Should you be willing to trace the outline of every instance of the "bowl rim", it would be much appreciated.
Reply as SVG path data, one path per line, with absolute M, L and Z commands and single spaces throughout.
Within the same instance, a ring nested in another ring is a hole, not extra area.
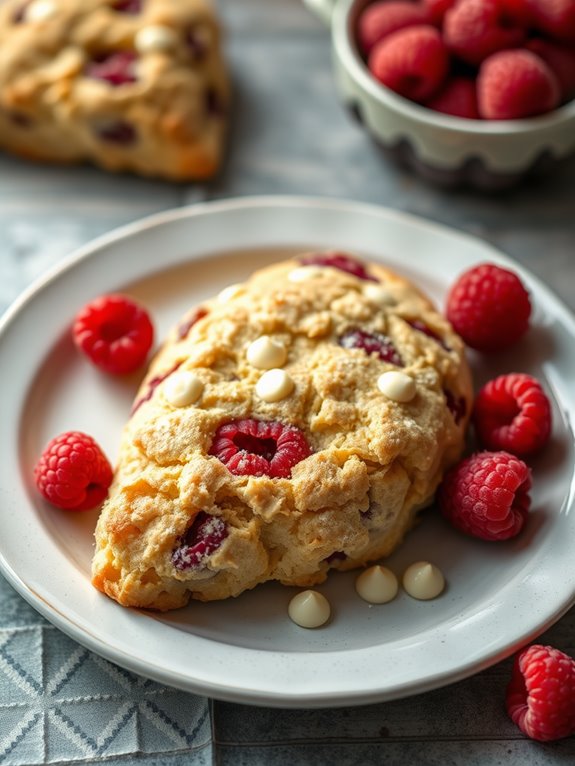
M 387 107 L 403 114 L 413 121 L 429 127 L 481 136 L 502 135 L 518 135 L 541 134 L 566 122 L 575 121 L 575 98 L 550 112 L 534 117 L 510 120 L 480 120 L 457 117 L 437 112 L 397 94 L 385 86 L 377 82 L 369 72 L 358 51 L 353 34 L 353 15 L 359 5 L 367 0 L 336 0 L 331 23 L 332 42 L 334 50 L 349 73 L 361 88 L 368 93 L 370 97 Z

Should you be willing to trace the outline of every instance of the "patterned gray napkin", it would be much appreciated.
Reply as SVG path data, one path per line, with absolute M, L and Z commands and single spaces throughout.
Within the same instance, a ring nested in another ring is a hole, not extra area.
M 82 647 L 53 627 L 43 623 L 0 628 L 0 765 L 5 766 L 34 766 L 61 762 L 68 763 L 115 758 L 119 756 L 185 753 L 188 766 L 211 762 L 211 723 L 208 699 L 175 690 L 136 676 L 110 663 Z M 8 587 L 0 576 L 0 602 Z

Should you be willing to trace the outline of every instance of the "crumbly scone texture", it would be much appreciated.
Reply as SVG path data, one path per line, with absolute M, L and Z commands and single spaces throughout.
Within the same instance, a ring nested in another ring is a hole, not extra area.
M 392 296 L 384 307 L 368 296 L 371 283 L 331 267 L 315 270 L 315 278 L 293 283 L 288 275 L 300 265 L 296 259 L 274 264 L 253 274 L 230 299 L 212 299 L 191 310 L 174 329 L 154 360 L 139 390 L 132 416 L 124 430 L 114 483 L 97 525 L 92 584 L 123 605 L 167 609 L 185 605 L 190 598 L 207 601 L 228 598 L 270 579 L 297 586 L 310 586 L 324 581 L 330 568 L 351 569 L 391 554 L 414 522 L 417 511 L 430 503 L 445 470 L 460 457 L 472 398 L 472 383 L 461 340 L 423 294 L 405 279 L 377 264 L 368 264 L 369 272 Z M 312 453 L 292 467 L 290 478 L 233 475 L 219 458 L 209 454 L 216 428 L 241 419 L 276 421 L 301 429 Z M 360 348 L 344 348 L 339 341 L 348 329 L 357 328 L 386 335 L 400 354 L 404 372 L 416 381 L 416 396 L 408 403 L 393 402 L 377 388 L 378 376 L 397 367 Z M 258 398 L 255 386 L 263 371 L 247 363 L 246 348 L 263 334 L 283 343 L 289 352 L 284 368 L 296 383 L 292 394 L 274 404 Z M 182 570 L 174 566 L 173 556 L 200 512 L 221 519 L 228 535 L 198 566 Z M 162 390 L 174 370 L 192 370 L 205 385 L 200 399 L 190 406 L 173 407 Z M 414 319 L 424 323 L 437 337 L 413 327 Z M 447 400 L 459 402 L 459 418 Z
M 67 163 L 89 161 L 111 171 L 131 171 L 144 175 L 179 180 L 207 179 L 216 172 L 222 160 L 230 98 L 228 77 L 220 46 L 220 29 L 211 0 L 6 0 L 0 4 L 0 147 L 33 160 Z

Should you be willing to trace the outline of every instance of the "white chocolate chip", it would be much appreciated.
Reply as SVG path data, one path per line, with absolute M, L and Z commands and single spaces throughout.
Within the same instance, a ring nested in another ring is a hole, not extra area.
M 396 595 L 398 591 L 398 582 L 394 573 L 387 568 L 379 565 L 375 565 L 367 569 L 358 576 L 355 584 L 356 590 L 359 596 L 366 601 L 373 604 L 382 604 L 391 601 Z
M 137 51 L 142 54 L 155 51 L 169 50 L 175 47 L 178 42 L 178 38 L 175 32 L 172 28 L 161 25 L 150 25 L 140 29 L 136 34 L 134 43 Z
M 325 277 L 326 273 L 325 269 L 321 267 L 313 265 L 308 266 L 301 266 L 289 272 L 287 277 L 290 282 L 298 283 Z
M 445 584 L 445 580 L 441 571 L 434 565 L 425 561 L 421 561 L 413 564 L 406 570 L 403 576 L 403 587 L 410 596 L 419 600 L 429 600 L 435 598 L 444 590 Z
M 370 282 L 363 285 L 363 293 L 366 298 L 375 304 L 382 307 L 395 305 L 397 302 L 395 298 L 388 289 L 380 285 Z
M 316 591 L 310 590 L 306 590 L 293 597 L 290 602 L 288 608 L 288 614 L 292 621 L 301 627 L 308 628 L 316 628 L 326 623 L 329 619 L 331 612 L 330 604 L 322 594 Z
M 169 376 L 165 381 L 162 388 L 163 394 L 167 401 L 172 405 L 176 407 L 184 407 L 197 401 L 203 392 L 204 386 L 201 380 L 192 371 L 176 371 Z
M 39 22 L 47 19 L 53 16 L 56 12 L 56 7 L 52 0 L 35 0 L 26 8 L 25 15 L 25 20 L 29 22 Z
M 271 403 L 279 401 L 287 397 L 293 392 L 295 384 L 291 376 L 282 369 L 275 368 L 269 370 L 262 375 L 256 385 L 256 394 L 265 401 Z
M 246 356 L 249 364 L 260 369 L 268 370 L 274 368 L 279 368 L 283 366 L 287 358 L 287 352 L 285 347 L 282 343 L 264 335 L 252 342 L 247 349 Z
M 414 380 L 408 375 L 402 372 L 396 371 L 388 371 L 379 376 L 377 383 L 379 390 L 390 399 L 399 403 L 405 403 L 410 401 L 416 396 L 416 385 Z
M 217 298 L 220 303 L 225 303 L 237 297 L 242 294 L 245 290 L 244 285 L 240 283 L 235 283 L 225 288 L 218 294 Z

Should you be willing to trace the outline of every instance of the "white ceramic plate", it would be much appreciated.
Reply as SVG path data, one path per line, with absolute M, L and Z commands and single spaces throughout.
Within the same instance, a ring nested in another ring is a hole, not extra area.
M 89 570 L 95 513 L 67 514 L 42 503 L 31 480 L 33 466 L 46 442 L 60 432 L 78 428 L 92 434 L 113 459 L 137 380 L 117 381 L 101 375 L 75 353 L 68 330 L 74 313 L 94 295 L 124 289 L 148 306 L 155 319 L 159 338 L 185 309 L 266 263 L 300 249 L 335 247 L 380 260 L 403 272 L 441 303 L 446 287 L 457 273 L 482 260 L 510 263 L 486 244 L 443 228 L 373 206 L 327 200 L 291 198 L 249 198 L 239 201 L 205 204 L 162 214 L 124 228 L 84 248 L 26 292 L 4 317 L 0 331 L 0 367 L 3 371 L 0 404 L 0 559 L 3 573 L 25 599 L 54 624 L 87 647 L 130 670 L 180 688 L 230 700 L 281 706 L 325 706 L 372 702 L 420 692 L 461 679 L 505 657 L 556 621 L 575 600 L 575 538 L 573 417 L 575 410 L 575 323 L 571 315 L 545 287 L 514 263 L 532 293 L 535 307 L 533 329 L 515 350 L 487 366 L 474 358 L 478 382 L 502 371 L 526 370 L 542 378 L 553 400 L 555 421 L 552 444 L 534 465 L 533 511 L 524 533 L 517 540 L 495 545 L 462 537 L 431 511 L 388 563 L 398 574 L 412 561 L 429 558 L 442 568 L 449 584 L 446 592 L 434 602 L 416 602 L 402 592 L 392 604 L 371 607 L 355 595 L 353 573 L 332 575 L 322 589 L 333 605 L 333 620 L 324 628 L 307 632 L 290 622 L 285 609 L 295 590 L 269 583 L 226 603 L 196 604 L 164 616 L 122 608 L 90 587 Z

